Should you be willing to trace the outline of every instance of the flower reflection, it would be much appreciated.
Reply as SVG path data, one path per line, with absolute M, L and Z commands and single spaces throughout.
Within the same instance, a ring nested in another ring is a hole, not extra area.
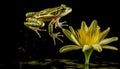
M 24 62 L 21 61 L 20 63 L 21 65 L 19 69 L 36 69 L 37 66 L 37 69 L 119 69 L 119 63 L 104 61 L 100 63 L 100 61 L 98 65 L 98 63 L 90 63 L 89 65 L 83 64 L 82 65 L 80 61 L 76 59 L 77 60 L 73 59 L 75 60 L 71 59 L 43 59 L 45 60 L 40 61 L 42 60 L 38 61 L 40 60 L 35 60 Z M 113 64 L 114 63 L 116 64 Z

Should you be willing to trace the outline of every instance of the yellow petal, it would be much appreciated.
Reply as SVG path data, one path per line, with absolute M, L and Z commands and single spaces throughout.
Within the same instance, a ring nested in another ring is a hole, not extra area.
M 95 32 L 98 26 L 97 25 L 97 20 L 93 20 L 89 28 L 89 31 L 91 34 L 94 33 L 94 30 Z
M 97 25 L 97 21 L 95 20 L 93 20 L 88 30 L 87 35 L 89 38 L 87 39 L 92 39 L 93 34 L 94 34 L 98 27 Z
M 88 28 L 85 21 L 82 21 L 81 26 L 82 33 L 83 32 L 85 32 L 85 34 L 88 30 Z

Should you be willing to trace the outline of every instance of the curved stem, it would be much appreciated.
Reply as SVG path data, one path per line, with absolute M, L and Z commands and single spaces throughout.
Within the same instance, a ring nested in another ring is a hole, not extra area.
M 90 50 L 86 50 L 84 53 L 85 57 L 85 65 L 88 65 L 90 60 L 90 57 L 93 51 L 93 49 L 88 49 Z

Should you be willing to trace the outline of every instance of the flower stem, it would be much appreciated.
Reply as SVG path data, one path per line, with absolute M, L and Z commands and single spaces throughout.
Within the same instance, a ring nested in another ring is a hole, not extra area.
M 88 65 L 89 63 L 90 57 L 93 51 L 93 49 L 88 49 L 90 50 L 86 50 L 84 53 L 85 57 L 85 65 Z

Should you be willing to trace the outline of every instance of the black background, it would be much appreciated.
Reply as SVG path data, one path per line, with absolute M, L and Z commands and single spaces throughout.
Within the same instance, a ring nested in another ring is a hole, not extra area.
M 74 44 L 66 38 L 62 38 L 64 41 L 63 45 L 62 43 L 61 45 L 60 41 L 56 40 L 57 44 L 56 46 L 53 46 L 53 42 L 51 36 L 50 38 L 47 32 L 40 32 L 42 37 L 43 38 L 39 39 L 35 32 L 25 27 L 23 23 L 24 23 L 26 17 L 25 16 L 26 13 L 32 11 L 39 11 L 46 8 L 50 7 L 54 7 L 58 6 L 62 4 L 66 4 L 68 6 L 72 8 L 72 12 L 59 20 L 62 21 L 67 21 L 68 24 L 73 26 L 76 29 L 80 27 L 81 21 L 86 21 L 88 25 L 90 24 L 92 20 L 96 19 L 101 28 L 102 31 L 106 29 L 107 27 L 111 27 L 111 31 L 109 33 L 107 37 L 110 37 L 115 36 L 119 37 L 120 35 L 119 28 L 120 30 L 119 23 L 120 23 L 119 18 L 119 2 L 115 1 L 105 1 L 107 2 L 100 0 L 93 1 L 81 0 L 23 0 L 18 0 L 13 3 L 11 3 L 5 8 L 3 9 L 7 10 L 6 14 L 8 14 L 4 17 L 3 18 L 3 27 L 6 27 L 1 29 L 4 32 L 0 33 L 3 34 L 2 39 L 1 38 L 2 43 L 0 47 L 1 60 L 0 61 L 3 62 L 7 62 L 23 60 L 35 59 L 48 58 L 63 58 L 80 59 L 84 59 L 83 53 L 80 51 L 82 50 L 74 51 L 62 54 L 59 53 L 59 48 L 67 44 Z M 96 59 L 104 60 L 108 60 L 119 61 L 120 51 L 104 50 L 102 51 L 104 52 L 99 53 L 95 51 L 94 52 L 92 56 L 93 57 L 93 61 L 99 61 Z M 119 40 L 116 42 L 111 43 L 111 45 L 113 45 L 117 47 L 118 48 L 120 48 L 119 44 Z

